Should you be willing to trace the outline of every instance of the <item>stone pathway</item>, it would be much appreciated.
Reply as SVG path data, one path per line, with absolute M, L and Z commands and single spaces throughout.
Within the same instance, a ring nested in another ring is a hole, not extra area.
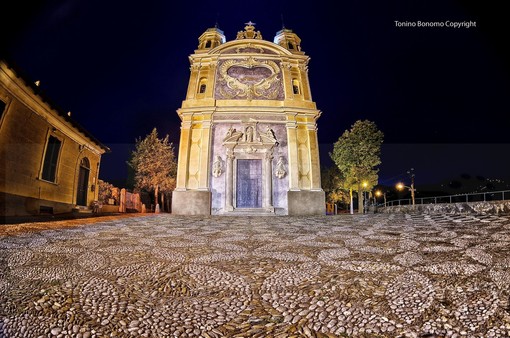
M 0 237 L 0 337 L 510 337 L 510 216 L 415 215 L 389 214 L 304 217 L 183 217 L 161 214 L 105 220 L 80 226 L 42 230 L 26 227 L 27 231 Z

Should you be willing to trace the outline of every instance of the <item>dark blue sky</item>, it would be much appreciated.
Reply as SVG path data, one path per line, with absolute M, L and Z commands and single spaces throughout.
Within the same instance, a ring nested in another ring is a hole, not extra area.
M 258 1 L 254 2 L 212 1 L 147 1 L 52 0 L 34 5 L 27 1 L 16 2 L 9 12 L 13 25 L 2 23 L 1 30 L 9 33 L 1 49 L 30 79 L 41 81 L 41 88 L 48 96 L 101 141 L 112 148 L 112 153 L 103 156 L 101 177 L 109 181 L 117 181 L 126 175 L 126 159 L 135 140 L 157 126 L 160 135 L 169 134 L 176 146 L 179 138 L 179 121 L 176 112 L 186 94 L 189 72 L 188 55 L 193 53 L 201 33 L 217 22 L 228 40 L 232 40 L 248 20 L 253 21 L 265 40 L 271 40 L 283 24 L 301 36 L 303 51 L 310 56 L 309 73 L 313 99 L 323 113 L 318 122 L 323 164 L 328 166 L 327 152 L 333 142 L 358 119 L 373 120 L 385 135 L 380 177 L 383 183 L 392 184 L 392 179 L 414 166 L 418 183 L 431 183 L 462 173 L 510 178 L 510 136 L 508 118 L 510 111 L 510 54 L 503 49 L 510 39 L 502 5 L 483 5 L 473 1 L 355 1 L 343 2 L 321 1 Z M 468 29 L 404 27 L 396 27 L 395 21 L 475 21 L 477 26 Z

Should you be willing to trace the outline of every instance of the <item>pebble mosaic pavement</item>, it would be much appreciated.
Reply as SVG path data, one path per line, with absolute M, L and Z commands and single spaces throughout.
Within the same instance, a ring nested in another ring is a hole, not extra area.
M 27 231 L 0 237 L 0 337 L 330 337 L 510 337 L 510 216 L 384 214 L 305 217 L 184 217 L 160 214 L 107 220 L 70 227 Z

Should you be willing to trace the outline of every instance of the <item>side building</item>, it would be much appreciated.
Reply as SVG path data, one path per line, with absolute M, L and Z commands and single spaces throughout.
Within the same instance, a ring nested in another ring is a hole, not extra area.
M 264 40 L 260 32 L 255 30 L 254 23 L 250 22 L 237 35 L 235 40 L 226 42 L 223 32 L 216 27 L 207 29 L 199 38 L 198 48 L 189 56 L 191 72 L 186 98 L 177 112 L 182 122 L 179 148 L 177 182 L 172 198 L 173 212 L 178 214 L 261 215 L 313 215 L 325 213 L 325 196 L 321 187 L 319 155 L 317 132 L 317 121 L 321 114 L 312 98 L 308 76 L 308 64 L 310 59 L 301 49 L 301 39 L 290 29 L 283 29 L 277 33 L 273 41 Z
M 0 217 L 11 216 L 66 213 L 82 209 L 89 210 L 98 196 L 97 186 L 101 156 L 110 149 L 105 146 L 65 113 L 49 102 L 48 98 L 40 93 L 39 87 L 24 78 L 8 63 L 0 59 Z

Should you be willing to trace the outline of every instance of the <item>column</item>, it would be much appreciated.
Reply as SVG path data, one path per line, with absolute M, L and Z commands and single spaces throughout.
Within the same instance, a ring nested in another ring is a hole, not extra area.
M 263 204 L 264 208 L 268 209 L 272 209 L 273 208 L 272 201 L 272 158 L 273 160 L 272 152 L 267 152 L 265 155 L 264 164 L 265 168 L 264 173 L 264 181 L 265 189 L 263 199 Z
M 233 150 L 228 148 L 227 152 L 226 163 L 226 175 L 225 198 L 225 211 L 234 211 L 233 204 L 233 162 L 235 158 L 233 154 Z

